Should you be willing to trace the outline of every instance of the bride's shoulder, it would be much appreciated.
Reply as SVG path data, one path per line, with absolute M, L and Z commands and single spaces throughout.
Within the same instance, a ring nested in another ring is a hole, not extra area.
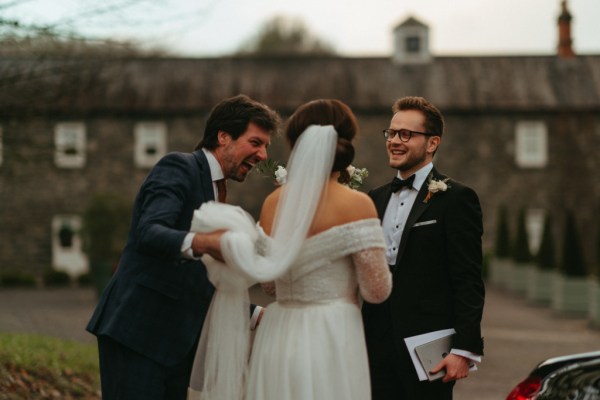
M 282 187 L 279 187 L 273 191 L 269 194 L 268 194 L 263 203 L 263 207 L 276 205 L 279 200 L 282 191 Z
M 377 218 L 377 212 L 374 204 L 371 198 L 366 194 L 362 192 L 354 190 L 347 188 L 349 189 L 343 191 L 339 199 L 339 205 L 344 211 L 350 221 L 364 219 Z

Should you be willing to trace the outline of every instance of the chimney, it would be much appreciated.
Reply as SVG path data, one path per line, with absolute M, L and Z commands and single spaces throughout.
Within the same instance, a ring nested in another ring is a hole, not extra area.
M 563 58 L 571 58 L 576 56 L 572 48 L 571 27 L 571 23 L 572 17 L 567 8 L 567 0 L 562 0 L 561 7 L 562 8 L 560 16 L 558 18 L 559 37 L 558 50 L 558 57 Z

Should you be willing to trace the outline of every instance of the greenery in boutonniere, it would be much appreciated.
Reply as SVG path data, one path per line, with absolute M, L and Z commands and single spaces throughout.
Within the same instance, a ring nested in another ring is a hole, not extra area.
M 427 195 L 423 201 L 424 204 L 428 203 L 435 193 L 440 192 L 444 192 L 451 187 L 447 182 L 451 179 L 447 178 L 442 180 L 436 180 L 430 175 L 428 182 L 428 191 Z

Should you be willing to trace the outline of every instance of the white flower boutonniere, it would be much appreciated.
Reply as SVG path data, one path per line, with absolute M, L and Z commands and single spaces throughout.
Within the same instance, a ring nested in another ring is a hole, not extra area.
M 436 180 L 432 178 L 431 177 L 428 183 L 428 193 L 423 202 L 424 203 L 428 203 L 429 201 L 435 193 L 440 192 L 445 192 L 448 188 L 452 187 L 446 182 L 451 178 L 447 178 L 443 180 Z

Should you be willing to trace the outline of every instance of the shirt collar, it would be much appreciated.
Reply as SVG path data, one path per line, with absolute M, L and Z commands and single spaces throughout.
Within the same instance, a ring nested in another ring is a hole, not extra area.
M 224 179 L 224 175 L 220 164 L 212 152 L 204 148 L 201 148 L 206 157 L 208 162 L 211 174 L 211 178 L 213 182 L 222 179 Z
M 413 188 L 417 189 L 415 190 L 420 190 L 421 187 L 425 181 L 427 177 L 433 168 L 433 164 L 434 163 L 430 162 L 417 171 L 415 173 L 415 179 L 413 183 Z M 401 178 L 399 170 L 397 176 L 400 180 Z

